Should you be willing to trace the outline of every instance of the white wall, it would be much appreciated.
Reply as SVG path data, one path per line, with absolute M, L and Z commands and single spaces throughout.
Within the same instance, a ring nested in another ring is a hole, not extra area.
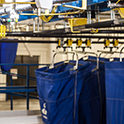
M 5 87 L 6 86 L 5 82 L 6 84 L 6 75 L 0 74 L 0 87 Z M 0 101 L 5 101 L 6 99 L 6 95 L 4 94 L 0 94 Z

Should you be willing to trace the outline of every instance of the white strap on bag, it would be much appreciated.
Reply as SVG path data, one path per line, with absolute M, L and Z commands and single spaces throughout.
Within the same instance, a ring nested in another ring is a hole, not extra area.
M 49 9 L 50 11 L 52 9 L 53 1 L 54 0 L 35 0 L 37 8 Z

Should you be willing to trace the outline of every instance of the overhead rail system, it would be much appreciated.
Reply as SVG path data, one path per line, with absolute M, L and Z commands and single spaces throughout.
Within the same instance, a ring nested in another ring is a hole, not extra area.
M 63 20 L 68 23 L 69 27 L 67 26 L 62 29 L 60 29 L 65 31 L 66 27 L 68 31 L 66 33 L 72 32 L 73 33 L 82 33 L 82 30 L 89 28 L 96 28 L 92 30 L 98 30 L 97 28 L 119 27 L 120 27 L 124 26 L 124 21 L 123 17 L 124 13 L 124 9 L 122 8 L 123 4 L 123 1 L 119 0 L 79 0 L 75 1 L 69 0 L 66 1 L 66 0 L 62 2 L 62 0 L 60 1 L 53 1 L 53 8 L 52 10 L 44 9 L 44 12 L 39 6 L 37 9 L 37 5 L 35 1 L 29 0 L 24 0 L 21 2 L 18 1 L 18 0 L 14 2 L 7 2 L 3 0 L 0 1 L 1 2 L 0 4 L 3 5 L 0 9 L 0 19 L 1 25 L 5 25 L 8 29 L 8 24 L 11 28 L 12 33 L 14 30 L 14 26 L 18 24 L 18 21 L 28 19 L 34 18 L 38 17 L 45 22 L 52 22 L 58 20 Z M 110 11 L 110 19 L 106 21 L 104 21 L 101 19 L 99 18 L 103 18 L 104 14 L 102 13 Z M 9 6 L 4 6 L 4 4 L 7 5 L 13 5 L 13 7 Z M 119 15 L 119 19 L 118 17 Z M 70 30 L 69 28 L 70 26 Z
M 61 19 L 68 20 L 72 33 L 73 31 L 73 27 L 79 26 L 83 25 L 85 29 L 87 26 L 90 28 L 98 28 L 96 27 L 92 27 L 92 25 L 88 25 L 94 22 L 93 21 L 93 19 L 96 19 L 96 24 L 98 23 L 99 26 L 101 13 L 102 12 L 110 10 L 111 10 L 111 15 L 110 20 L 113 21 L 113 22 L 106 22 L 112 25 L 110 26 L 114 26 L 114 24 L 111 24 L 113 23 L 118 24 L 112 20 L 115 20 L 116 16 L 115 18 L 116 14 L 115 11 L 118 11 L 118 15 L 119 13 L 122 19 L 123 17 L 123 8 L 117 7 L 116 9 L 116 5 L 123 5 L 121 0 L 118 1 L 114 0 L 91 0 L 79 0 L 71 2 L 73 1 L 71 0 L 63 1 L 53 1 L 53 9 L 51 12 L 47 9 L 44 10 L 44 13 L 41 8 L 36 6 L 37 5 L 36 2 L 35 2 L 31 0 L 24 0 L 21 2 L 17 1 L 13 2 L 7 2 L 3 0 L 1 0 L 1 4 L 9 4 L 7 5 L 15 4 L 12 6 L 14 6 L 13 8 L 9 6 L 5 7 L 4 6 L 0 8 L 1 20 L 2 23 L 6 23 L 16 22 L 25 16 L 28 16 L 30 20 L 30 18 L 41 17 L 42 20 L 46 22 L 52 21 L 52 20 L 54 17 L 54 15 L 57 20 Z M 30 11 L 28 10 L 33 10 L 27 13 L 23 11 Z M 75 25 L 74 23 L 75 21 L 79 23 Z M 100 24 L 99 28 L 105 24 Z M 5 16 L 5 14 L 9 14 L 9 16 Z M 120 21 L 122 22 L 118 22 L 122 24 L 123 20 Z M 70 17 L 66 18 L 66 17 L 70 15 Z M 13 13 L 14 17 L 11 16 Z M 75 19 L 75 15 L 77 16 Z M 73 18 L 71 17 L 72 15 L 73 17 Z M 62 2 L 61 4 L 59 3 Z M 106 27 L 108 26 L 103 26 Z M 80 16 L 81 14 L 81 18 Z M 78 30 L 77 32 L 79 32 Z M 30 16 L 32 17 L 29 17 Z
M 0 42 L 5 42 L 32 43 L 45 43 L 50 44 L 54 43 L 58 44 L 58 39 L 64 43 L 62 44 L 66 44 L 66 40 L 71 39 L 75 44 L 80 39 L 82 40 L 82 45 L 84 42 L 85 44 L 87 39 L 91 39 L 91 44 L 97 43 L 95 44 L 101 44 L 101 43 L 105 44 L 106 43 L 102 41 L 109 41 L 110 39 L 110 43 L 113 43 L 113 47 L 119 46 L 117 45 L 119 44 L 123 44 L 123 39 L 124 39 L 123 35 L 119 36 L 119 34 L 124 34 L 124 17 L 123 19 L 124 11 L 123 4 L 124 4 L 123 0 L 54 0 L 49 1 L 51 6 L 49 6 L 49 8 L 46 6 L 43 7 L 42 0 L 25 0 L 21 1 L 17 0 L 9 2 L 5 0 L 1 0 L 0 3 L 1 7 L 0 10 L 0 20 L 1 24 L 0 33 L 1 38 Z M 32 30 L 28 31 L 17 31 L 16 29 L 18 25 L 19 22 L 24 20 L 27 19 L 33 19 L 33 23 L 31 26 Z M 62 28 L 51 30 L 41 30 L 39 29 L 44 27 L 44 22 L 46 23 L 45 24 L 54 22 L 55 26 L 57 20 L 63 20 L 65 24 L 61 24 Z M 53 41 L 39 40 L 32 40 L 28 41 L 24 40 L 17 40 L 17 38 L 13 40 L 6 40 L 11 37 L 24 37 L 51 38 L 55 38 L 57 39 Z M 33 18 L 37 18 L 37 26 L 36 24 Z M 39 24 L 39 20 L 42 20 L 42 25 Z M 111 32 L 115 36 L 110 36 Z M 100 35 L 102 34 L 107 34 L 105 35 Z M 103 16 L 107 15 L 107 17 Z M 76 38 L 77 40 L 74 39 Z

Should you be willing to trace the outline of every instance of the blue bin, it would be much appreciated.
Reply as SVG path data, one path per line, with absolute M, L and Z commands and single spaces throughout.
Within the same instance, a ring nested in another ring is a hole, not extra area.
M 89 75 L 91 69 L 88 68 L 91 67 L 91 63 L 87 62 L 78 62 L 80 63 L 78 69 L 79 70 L 73 71 L 71 69 L 73 66 L 73 64 L 69 64 L 72 63 L 76 63 L 72 61 L 71 62 L 67 64 L 62 63 L 60 64 L 56 64 L 55 68 L 51 69 L 50 69 L 46 67 L 39 69 L 36 70 L 37 86 L 39 97 L 41 109 L 42 118 L 45 123 L 46 124 L 79 124 L 78 115 L 78 103 L 81 90 L 83 83 L 85 79 L 84 77 Z M 75 118 L 74 116 L 75 114 Z

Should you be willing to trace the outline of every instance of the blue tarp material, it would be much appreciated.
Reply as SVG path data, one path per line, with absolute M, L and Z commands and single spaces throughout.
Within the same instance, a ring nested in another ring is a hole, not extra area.
M 80 96 L 79 103 L 79 124 L 100 124 L 105 122 L 105 111 L 101 109 L 104 107 L 105 109 L 105 90 L 104 72 L 103 68 L 104 69 L 103 65 L 100 65 L 100 69 L 96 71 L 92 71 L 95 67 L 96 69 L 96 62 L 91 62 L 91 63 L 90 67 L 85 70 L 87 72 L 88 69 L 90 71 L 89 75 L 85 76 L 85 80 L 84 80 Z
M 16 56 L 17 49 L 18 45 L 17 43 L 1 43 L 0 46 L 1 55 L 0 56 L 0 63 L 5 64 L 14 64 L 14 63 Z M 2 65 L 1 67 L 2 71 L 9 71 L 12 67 L 12 65 Z
M 49 69 L 46 67 L 39 69 L 36 70 L 37 86 L 40 102 L 42 117 L 45 124 L 79 124 L 78 121 L 78 106 L 79 96 L 81 91 L 82 85 L 85 79 L 86 76 L 87 78 L 89 74 L 90 76 L 92 65 L 91 67 L 91 63 L 87 62 L 79 62 L 80 65 L 79 66 L 77 71 L 75 71 L 69 70 L 74 66 L 70 64 L 59 64 L 59 66 L 55 66 L 55 68 L 51 69 Z M 75 113 L 76 117 L 74 122 L 74 111 L 76 111 Z M 75 98 L 76 95 L 76 100 Z
M 105 63 L 105 76 L 106 92 L 106 112 L 107 124 L 124 124 L 124 74 L 123 76 L 124 72 L 124 62 L 120 63 L 119 61 L 117 62 L 113 62 Z
M 100 124 L 101 120 L 103 124 L 124 124 L 124 82 L 123 84 L 124 76 L 123 77 L 124 69 L 124 62 L 119 62 L 119 59 L 115 59 L 115 61 L 110 63 L 108 59 L 100 58 L 101 62 L 99 68 L 99 72 L 98 74 L 95 70 L 93 73 L 92 69 L 96 67 L 96 63 L 91 62 L 91 63 L 80 60 L 79 63 L 83 64 L 83 65 L 79 67 L 77 74 L 77 97 L 76 102 L 80 103 L 76 106 L 76 108 L 78 107 L 80 109 L 76 109 L 76 119 L 75 124 Z M 74 99 L 74 93 L 75 75 L 74 71 L 70 71 L 70 70 L 73 66 L 69 64 L 65 64 L 53 69 L 43 68 L 36 71 L 37 80 L 38 92 L 40 97 L 40 101 L 43 119 L 46 123 L 47 124 L 58 124 L 56 123 L 63 124 L 73 124 L 73 113 L 72 111 L 74 107 L 73 103 Z M 102 100 L 102 103 L 101 103 L 98 83 L 100 83 Z M 91 57 L 90 58 L 91 60 L 95 60 L 97 58 Z M 100 118 L 101 112 L 101 106 L 102 108 L 102 118 Z M 58 65 L 62 64 L 63 63 L 59 63 Z
M 119 58 L 115 58 L 113 62 L 109 62 L 109 59 L 103 59 L 103 58 L 99 60 L 105 61 L 104 62 L 104 64 L 101 64 L 105 67 L 103 68 L 104 74 L 102 72 L 103 78 L 104 76 L 103 80 L 105 80 L 105 96 L 106 108 L 105 106 L 106 114 L 106 123 L 104 124 L 124 124 L 124 75 L 123 77 L 124 69 L 124 62 L 120 62 L 120 60 Z
M 75 71 L 70 71 L 70 70 L 73 66 L 69 64 L 64 65 L 66 64 L 59 63 L 57 68 L 52 69 L 48 69 L 47 67 L 40 69 L 36 70 L 37 84 L 38 93 L 40 98 L 40 104 L 41 108 L 42 116 L 43 119 L 46 124 L 73 124 L 100 124 L 103 118 L 104 122 L 105 120 L 103 113 L 105 114 L 105 112 L 102 112 L 101 108 L 105 105 L 104 101 L 105 95 L 104 80 L 103 75 L 99 77 L 97 71 L 93 71 L 94 68 L 96 68 L 96 63 L 90 62 L 84 62 L 83 60 L 79 60 L 79 66 L 77 75 L 77 79 L 75 76 Z M 76 95 L 77 93 L 76 106 L 76 119 L 75 123 L 74 122 L 73 113 L 74 103 L 73 105 L 74 97 L 74 89 L 75 77 L 77 81 L 77 90 Z M 98 83 L 101 83 L 100 89 L 102 90 L 102 101 L 100 101 L 100 94 L 99 87 Z M 69 62 L 73 63 L 75 62 L 71 61 Z M 103 68 L 103 65 L 99 67 Z M 102 82 L 98 82 L 99 80 L 101 81 L 102 79 Z M 101 73 L 103 73 L 102 70 Z

